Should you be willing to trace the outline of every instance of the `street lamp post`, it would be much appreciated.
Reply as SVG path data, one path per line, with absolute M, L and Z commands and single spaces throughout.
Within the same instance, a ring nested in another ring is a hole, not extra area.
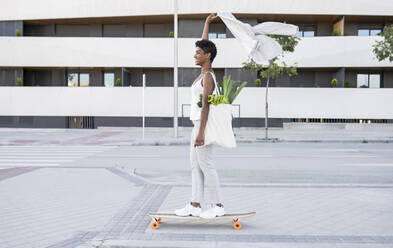
M 174 0 L 174 137 L 178 139 L 178 5 L 178 1 Z

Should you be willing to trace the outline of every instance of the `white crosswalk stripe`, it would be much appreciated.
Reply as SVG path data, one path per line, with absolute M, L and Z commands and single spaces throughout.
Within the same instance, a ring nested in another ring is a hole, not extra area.
M 0 146 L 0 168 L 21 167 L 35 167 L 58 166 L 71 163 L 77 160 L 86 158 L 115 148 L 114 146 Z

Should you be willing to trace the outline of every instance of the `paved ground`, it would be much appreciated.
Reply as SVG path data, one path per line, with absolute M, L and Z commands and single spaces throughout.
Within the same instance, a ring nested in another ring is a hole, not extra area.
M 0 145 L 96 145 L 119 146 L 152 145 L 184 145 L 188 144 L 191 133 L 191 128 L 183 127 L 179 128 L 179 138 L 174 138 L 174 128 L 146 128 L 144 139 L 143 137 L 142 128 L 117 128 L 83 129 L 34 129 L 12 128 L 0 128 Z M 297 130 L 277 128 L 270 128 L 268 138 L 278 142 L 370 142 L 393 143 L 393 129 L 391 128 L 356 130 L 325 129 L 301 129 Z M 234 128 L 235 137 L 238 142 L 245 143 L 265 142 L 265 130 L 262 128 Z
M 199 247 L 387 247 L 393 247 L 393 144 L 389 142 L 324 142 L 271 142 L 239 143 L 236 149 L 215 148 L 215 159 L 222 186 L 223 202 L 228 212 L 256 210 L 257 216 L 242 221 L 243 228 L 238 231 L 233 229 L 231 221 L 182 221 L 164 220 L 158 230 L 152 230 L 147 213 L 155 211 L 169 211 L 182 206 L 190 199 L 190 176 L 187 145 L 163 146 L 133 146 L 116 143 L 94 144 L 90 141 L 102 141 L 107 139 L 101 131 L 95 133 L 69 130 L 35 130 L 19 132 L 0 130 L 0 200 L 0 247 Z M 58 141 L 48 145 L 47 141 Z M 204 206 L 208 205 L 208 194 Z M 36 142 L 27 145 L 29 140 Z M 21 142 L 17 146 L 15 140 Z

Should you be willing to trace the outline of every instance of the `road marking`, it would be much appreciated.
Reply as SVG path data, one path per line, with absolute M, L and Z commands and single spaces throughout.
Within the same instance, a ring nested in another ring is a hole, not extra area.
M 305 155 L 302 157 L 306 157 L 323 158 L 373 158 L 380 157 L 382 156 L 372 155 L 337 155 L 331 154 L 333 155 Z
M 102 154 L 100 155 L 95 156 L 98 157 L 124 157 L 128 158 L 126 157 L 133 158 L 159 158 L 164 156 L 156 155 L 108 155 Z
M 217 155 L 213 157 L 228 158 L 261 158 L 274 157 L 271 155 L 262 155 L 256 154 L 258 155 Z
M 32 167 L 37 166 L 41 167 L 50 166 L 60 166 L 60 164 L 56 163 L 42 163 L 38 164 L 26 163 L 0 163 L 0 167 L 4 166 L 13 167 Z
M 10 159 L 13 158 L 17 159 L 22 157 L 21 156 L 25 158 L 40 159 L 46 159 L 50 158 L 59 159 L 83 159 L 84 157 L 67 156 L 61 157 L 49 155 L 31 155 L 21 154 L 17 156 L 15 155 L 1 155 L 1 159 L 2 158 Z
M 0 162 L 71 162 L 74 160 L 32 160 L 10 159 L 0 159 Z
M 51 155 L 72 155 L 77 156 L 90 155 L 98 154 L 96 153 L 91 153 L 93 152 L 85 153 L 80 153 L 60 152 L 42 152 L 38 151 L 34 152 L 23 152 L 20 151 L 16 152 L 0 152 L 0 156 L 11 154 L 9 155 L 42 155 L 46 154 Z
M 393 164 L 385 163 L 344 163 L 346 164 L 342 164 L 340 165 L 349 166 L 361 166 L 368 167 L 366 166 L 375 167 L 393 167 Z
M 43 147 L 48 148 L 57 148 L 61 147 L 78 148 L 86 148 L 93 149 L 97 148 L 108 149 L 116 148 L 116 146 L 95 146 L 87 145 L 83 146 L 73 145 L 72 146 L 66 145 L 54 145 L 50 146 L 40 145 L 8 145 L 6 146 L 0 146 L 0 150 L 2 148 L 39 148 Z
M 315 148 L 313 149 L 308 149 L 306 150 L 311 150 L 326 151 L 331 151 L 346 152 L 359 152 L 359 150 L 357 149 L 342 149 L 336 148 L 338 149 L 333 149 L 325 148 L 327 149 L 321 148 L 322 149 Z

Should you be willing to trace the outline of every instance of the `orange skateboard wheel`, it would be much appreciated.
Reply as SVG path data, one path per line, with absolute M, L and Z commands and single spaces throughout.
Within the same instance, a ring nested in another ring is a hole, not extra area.
M 158 218 L 157 222 L 160 224 L 162 220 L 161 218 Z
M 237 222 L 236 221 L 233 225 L 234 229 L 239 230 L 240 230 L 242 226 L 241 223 Z
M 151 225 L 152 229 L 158 229 L 159 227 L 159 223 L 155 221 L 155 223 L 154 221 Z

